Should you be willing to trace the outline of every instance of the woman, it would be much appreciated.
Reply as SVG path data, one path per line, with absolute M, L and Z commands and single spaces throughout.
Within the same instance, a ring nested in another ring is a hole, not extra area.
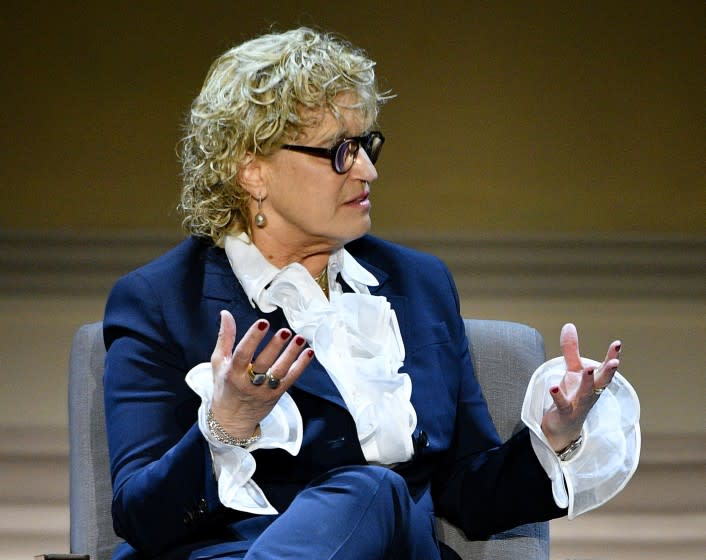
M 105 317 L 106 362 L 105 399 L 114 493 L 113 514 L 116 532 L 128 541 L 116 549 L 115 558 L 442 558 L 434 533 L 434 515 L 443 515 L 471 537 L 485 536 L 519 524 L 584 511 L 607 499 L 630 478 L 637 457 L 618 453 L 620 466 L 601 476 L 614 479 L 612 489 L 596 499 L 593 485 L 583 495 L 572 476 L 569 459 L 602 439 L 585 431 L 584 421 L 595 403 L 631 389 L 617 372 L 620 343 L 613 341 L 602 364 L 585 365 L 579 357 L 576 330 L 569 324 L 562 330 L 563 361 L 541 378 L 554 406 L 542 406 L 546 389 L 538 389 L 539 412 L 525 418 L 529 427 L 501 446 L 474 376 L 456 292 L 448 271 L 439 260 L 365 235 L 370 227 L 370 190 L 384 138 L 375 128 L 378 109 L 387 98 L 377 90 L 372 60 L 343 40 L 304 28 L 260 37 L 228 51 L 214 62 L 191 111 L 183 144 L 184 186 L 181 203 L 191 237 L 162 257 L 121 279 L 110 294 Z

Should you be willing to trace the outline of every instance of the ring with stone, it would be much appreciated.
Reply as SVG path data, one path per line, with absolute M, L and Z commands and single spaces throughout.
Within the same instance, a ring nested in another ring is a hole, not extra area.
M 268 369 L 265 375 L 266 375 L 268 387 L 272 389 L 276 389 L 279 387 L 280 383 L 280 379 L 277 378 L 273 376 L 271 372 L 271 368 L 268 368 Z
M 254 371 L 254 367 L 252 363 L 250 363 L 247 369 L 250 380 L 252 384 L 257 386 L 262 385 L 265 381 L 267 377 L 267 373 L 259 373 Z

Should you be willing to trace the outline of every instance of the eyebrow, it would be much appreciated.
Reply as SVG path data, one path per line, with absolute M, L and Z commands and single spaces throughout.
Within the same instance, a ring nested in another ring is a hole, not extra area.
M 335 133 L 324 138 L 321 142 L 330 147 L 334 146 L 340 142 L 345 139 L 356 138 L 363 136 L 369 132 L 369 129 L 364 129 L 361 133 L 357 135 L 353 134 L 346 130 Z
M 329 135 L 324 138 L 321 142 L 328 147 L 333 147 L 344 139 L 348 137 L 343 131 L 339 131 Z

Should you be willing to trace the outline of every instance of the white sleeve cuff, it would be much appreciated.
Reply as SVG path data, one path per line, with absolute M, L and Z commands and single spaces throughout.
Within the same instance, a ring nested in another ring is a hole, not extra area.
M 219 500 L 227 507 L 244 512 L 259 514 L 278 514 L 277 510 L 271 506 L 261 489 L 252 479 L 257 464 L 251 453 L 257 449 L 266 449 L 281 448 L 296 457 L 301 447 L 303 428 L 301 415 L 294 401 L 288 393 L 283 393 L 274 408 L 260 423 L 262 435 L 258 440 L 245 448 L 222 443 L 215 439 L 208 428 L 207 414 L 211 404 L 213 392 L 213 377 L 210 363 L 201 363 L 190 370 L 186 377 L 186 383 L 203 399 L 197 415 L 200 431 L 209 444 L 218 485 Z
M 531 443 L 540 463 L 551 480 L 554 500 L 558 507 L 567 508 L 569 519 L 602 505 L 622 490 L 635 472 L 639 459 L 641 441 L 639 424 L 640 406 L 636 392 L 624 377 L 616 372 L 611 382 L 590 411 L 583 426 L 583 443 L 577 453 L 567 461 L 560 461 L 541 429 L 542 416 L 554 404 L 549 392 L 550 387 L 559 384 L 566 371 L 564 357 L 557 357 L 541 365 L 534 373 L 529 383 L 523 404 L 521 418 L 530 430 Z M 584 366 L 599 366 L 599 362 L 582 358 Z

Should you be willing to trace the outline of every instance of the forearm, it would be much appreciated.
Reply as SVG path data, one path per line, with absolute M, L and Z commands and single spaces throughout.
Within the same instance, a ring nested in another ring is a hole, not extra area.
M 182 541 L 189 539 L 202 530 L 204 521 L 210 512 L 219 507 L 216 483 L 212 470 L 208 446 L 195 424 L 183 438 L 159 459 L 134 470 L 128 475 L 121 473 L 122 484 L 114 489 L 112 509 L 115 532 L 126 540 L 135 548 L 148 555 L 154 555 Z
M 531 445 L 528 430 L 523 429 L 504 444 L 458 461 L 440 472 L 435 478 L 434 491 L 437 513 L 459 527 L 470 539 L 482 539 L 499 532 L 525 523 L 543 521 L 565 515 L 567 510 L 556 507 L 552 496 L 551 483 L 538 461 Z

